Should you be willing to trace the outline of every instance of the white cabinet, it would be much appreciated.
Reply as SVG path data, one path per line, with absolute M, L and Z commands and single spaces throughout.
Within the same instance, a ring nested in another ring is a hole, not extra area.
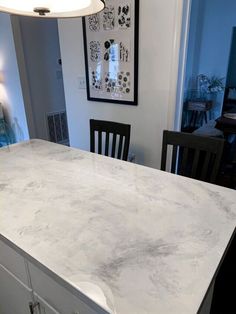
M 56 280 L 40 269 L 40 268 L 29 262 L 28 264 L 29 270 L 33 291 L 44 300 L 54 308 L 62 314 L 103 314 L 108 313 L 96 305 L 92 303 L 83 295 L 78 291 L 77 296 L 73 295 L 70 291 L 57 282 Z
M 4 242 L 0 240 L 0 314 L 86 314 L 106 314 L 108 313 L 81 293 L 54 274 L 52 275 L 50 271 L 45 268 L 41 268 L 30 262 L 24 257 Z M 30 303 L 34 305 L 39 304 L 39 306 L 35 306 L 33 310 L 30 311 Z
M 0 240 L 0 264 L 10 271 L 13 274 L 23 283 L 27 286 L 29 286 L 29 283 L 27 274 L 25 268 L 25 262 L 24 258 L 11 247 L 4 242 Z
M 36 314 L 36 311 L 38 311 L 38 313 L 37 314 L 61 314 L 49 304 L 43 299 L 41 297 L 34 293 L 34 297 L 35 303 L 36 301 L 39 305 L 37 310 L 36 309 L 35 314 Z
M 30 314 L 29 308 L 29 304 L 32 300 L 32 290 L 30 289 L 24 284 L 15 276 L 4 267 L 0 264 L 0 314 Z

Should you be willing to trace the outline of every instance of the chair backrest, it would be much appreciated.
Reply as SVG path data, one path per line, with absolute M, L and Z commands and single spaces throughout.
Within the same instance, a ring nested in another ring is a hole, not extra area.
M 115 122 L 96 120 L 90 119 L 90 151 L 94 153 L 96 152 L 96 131 L 98 135 L 97 148 L 97 153 L 106 155 L 104 156 L 109 156 L 113 158 L 121 159 L 127 161 L 128 157 L 130 141 L 130 136 L 131 126 L 129 125 Z M 103 134 L 105 132 L 105 146 L 104 148 Z
M 224 140 L 222 139 L 200 136 L 188 133 L 184 133 L 171 131 L 164 131 L 163 134 L 162 155 L 161 166 L 161 170 L 166 170 L 166 161 L 167 157 L 168 145 L 173 146 L 172 156 L 171 171 L 173 173 L 193 178 L 199 180 L 214 183 L 216 179 L 219 169 L 224 147 Z

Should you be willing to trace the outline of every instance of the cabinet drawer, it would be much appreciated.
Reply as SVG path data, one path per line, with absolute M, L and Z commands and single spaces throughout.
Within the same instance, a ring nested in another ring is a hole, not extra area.
M 68 287 L 66 288 L 62 285 L 63 283 L 59 282 L 50 275 L 49 271 L 46 273 L 37 267 L 33 264 L 29 262 L 29 269 L 33 291 L 53 308 L 61 314 L 108 314 L 108 312 L 104 310 L 88 299 L 82 295 L 80 298 L 80 293 L 78 290 L 78 295 L 73 294 L 69 291 Z
M 40 308 L 40 314 L 61 314 L 56 310 L 49 304 L 39 296 L 35 293 L 34 294 L 34 299 L 36 303 L 37 301 L 40 305 L 39 310 Z
M 24 258 L 13 249 L 6 244 L 6 243 L 1 240 L 0 241 L 0 264 L 6 268 L 22 282 L 27 286 L 29 287 L 28 279 L 25 264 Z
M 29 313 L 29 304 L 32 300 L 32 291 L 20 281 L 17 277 L 10 273 L 7 269 L 0 265 L 0 314 L 24 314 Z

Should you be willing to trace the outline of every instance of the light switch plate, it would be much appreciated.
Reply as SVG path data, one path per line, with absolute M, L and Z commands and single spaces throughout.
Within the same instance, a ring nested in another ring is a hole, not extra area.
M 79 78 L 78 76 L 78 88 L 81 89 L 86 89 L 86 81 L 85 77 L 80 76 Z

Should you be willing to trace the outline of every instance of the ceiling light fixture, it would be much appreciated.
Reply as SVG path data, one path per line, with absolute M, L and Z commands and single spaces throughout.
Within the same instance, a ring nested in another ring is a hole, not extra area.
M 18 15 L 29 16 L 34 17 L 57 18 L 63 18 L 78 17 L 95 14 L 103 10 L 105 5 L 104 0 L 0 0 L 0 12 L 3 12 Z

